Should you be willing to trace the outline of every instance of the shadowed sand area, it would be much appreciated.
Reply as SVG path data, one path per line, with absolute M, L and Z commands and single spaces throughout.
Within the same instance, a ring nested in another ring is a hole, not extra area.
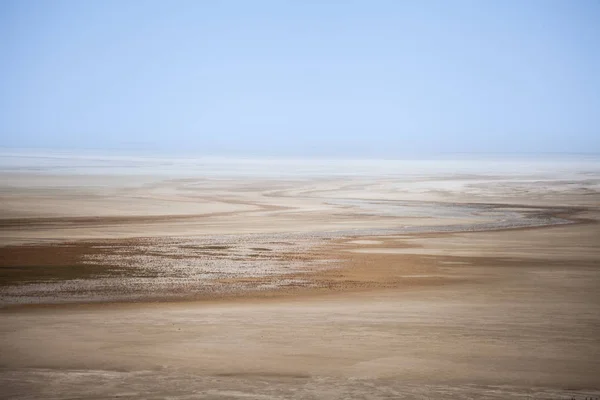
M 600 171 L 595 164 L 558 173 L 550 167 L 452 173 L 429 169 L 416 173 L 398 173 L 390 166 L 339 176 L 333 173 L 289 175 L 174 177 L 4 173 L 2 189 L 0 268 L 0 396 L 6 398 L 182 398 L 233 399 L 333 398 L 564 399 L 600 396 Z

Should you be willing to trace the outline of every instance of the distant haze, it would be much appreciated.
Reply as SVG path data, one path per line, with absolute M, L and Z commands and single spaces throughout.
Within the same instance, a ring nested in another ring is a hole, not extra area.
M 0 7 L 0 146 L 4 147 L 171 151 L 184 151 L 212 155 L 395 157 L 419 153 L 486 152 L 600 152 L 600 1 L 311 1 L 2 1 Z

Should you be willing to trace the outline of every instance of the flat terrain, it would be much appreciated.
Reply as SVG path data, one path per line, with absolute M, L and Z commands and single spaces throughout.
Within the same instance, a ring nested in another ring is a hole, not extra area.
M 491 170 L 451 166 L 398 172 L 389 165 L 350 171 L 343 176 L 321 167 L 297 175 L 202 175 L 191 177 L 6 172 L 2 176 L 0 222 L 2 230 L 0 253 L 0 398 L 196 398 L 219 399 L 254 398 L 367 398 L 446 399 L 485 398 L 583 399 L 600 396 L 600 170 L 597 165 L 517 168 L 513 164 Z

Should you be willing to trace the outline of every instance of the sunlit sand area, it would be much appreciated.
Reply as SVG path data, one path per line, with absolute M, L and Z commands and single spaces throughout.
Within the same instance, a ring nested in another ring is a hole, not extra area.
M 314 398 L 567 399 L 600 396 L 600 162 L 595 158 L 546 160 L 330 161 L 124 158 L 63 155 L 6 155 L 2 156 L 0 304 L 0 396 L 6 398 L 155 398 L 260 399 Z

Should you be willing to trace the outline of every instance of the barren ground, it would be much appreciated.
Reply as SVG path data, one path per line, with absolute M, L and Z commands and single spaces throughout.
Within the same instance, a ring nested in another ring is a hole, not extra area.
M 600 173 L 588 171 L 561 177 L 550 173 L 395 176 L 312 176 L 289 178 L 182 178 L 4 173 L 1 191 L 0 308 L 0 396 L 7 398 L 373 398 L 492 398 L 582 399 L 600 395 L 600 190 Z

